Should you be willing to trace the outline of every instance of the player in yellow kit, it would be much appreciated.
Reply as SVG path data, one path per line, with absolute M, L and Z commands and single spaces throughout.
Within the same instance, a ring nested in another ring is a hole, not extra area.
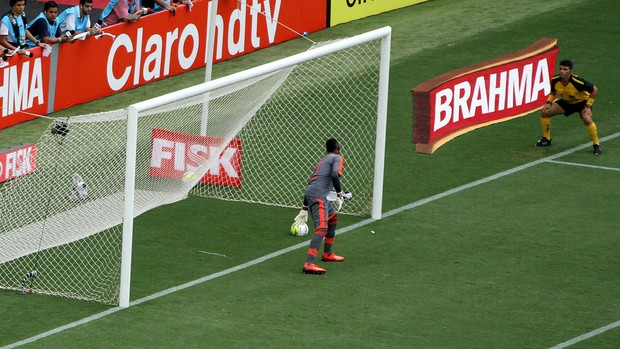
M 602 151 L 599 143 L 596 125 L 592 118 L 592 107 L 598 92 L 597 86 L 581 78 L 576 75 L 572 74 L 573 64 L 570 60 L 562 60 L 559 64 L 559 75 L 552 77 L 551 84 L 551 92 L 544 107 L 541 109 L 541 125 L 543 133 L 543 137 L 536 143 L 536 146 L 551 146 L 550 130 L 551 126 L 551 117 L 556 115 L 563 114 L 568 116 L 578 111 L 582 120 L 593 143 L 594 155 L 599 155 Z

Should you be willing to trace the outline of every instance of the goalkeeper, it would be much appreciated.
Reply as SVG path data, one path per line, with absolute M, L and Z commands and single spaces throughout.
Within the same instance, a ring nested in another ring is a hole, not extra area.
M 305 190 L 304 201 L 302 209 L 295 219 L 298 224 L 306 223 L 309 210 L 315 226 L 315 233 L 311 240 L 303 270 L 304 273 L 317 274 L 322 274 L 327 271 L 314 263 L 321 244 L 325 239 L 322 261 L 331 262 L 344 262 L 344 257 L 336 255 L 332 251 L 338 218 L 338 212 L 342 206 L 344 200 L 351 198 L 351 194 L 342 192 L 340 181 L 343 169 L 344 160 L 340 154 L 340 145 L 335 138 L 329 138 L 326 143 L 327 154 L 320 160 L 315 169 Z M 331 202 L 328 198 L 332 189 L 336 191 L 335 201 Z

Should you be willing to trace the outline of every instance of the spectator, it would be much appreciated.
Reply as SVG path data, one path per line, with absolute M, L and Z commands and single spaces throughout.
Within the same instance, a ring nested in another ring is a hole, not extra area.
M 162 11 L 166 10 L 170 11 L 174 16 L 176 12 L 176 4 L 171 5 L 169 0 L 142 0 L 140 1 L 142 8 L 152 8 L 153 13 Z
M 91 27 L 90 16 L 93 6 L 93 0 L 80 0 L 79 5 L 68 8 L 59 15 L 57 20 L 61 33 L 65 33 L 69 32 L 71 36 L 86 32 L 90 35 L 100 34 L 99 26 Z
M 142 8 L 139 0 L 111 0 L 102 12 L 99 22 L 103 27 L 108 26 L 123 22 L 128 22 L 132 23 L 138 21 L 141 16 L 149 13 L 149 8 Z
M 28 40 L 27 45 L 30 47 L 34 47 L 36 41 L 40 41 L 50 45 L 53 44 L 60 43 L 68 39 L 66 36 L 61 34 L 57 19 L 59 12 L 58 4 L 54 1 L 47 1 L 44 5 L 43 11 L 31 22 L 27 26 L 27 28 L 36 40 L 35 42 Z
M 27 39 L 35 43 L 35 46 L 41 46 L 44 44 L 33 37 L 31 33 L 26 28 L 27 21 L 24 12 L 26 4 L 26 0 L 10 0 L 9 3 L 11 10 L 2 17 L 0 24 L 0 45 L 5 48 L 23 55 L 30 55 L 30 53 L 23 49 L 27 47 L 26 42 Z

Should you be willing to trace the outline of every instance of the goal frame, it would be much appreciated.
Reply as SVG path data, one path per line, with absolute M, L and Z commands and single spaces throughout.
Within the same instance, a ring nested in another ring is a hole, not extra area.
M 130 105 L 128 109 L 126 166 L 125 173 L 125 192 L 122 240 L 121 273 L 119 296 L 119 307 L 124 308 L 129 307 L 134 213 L 134 200 L 138 120 L 138 115 L 142 112 L 187 98 L 206 93 L 249 79 L 273 72 L 320 57 L 375 40 L 381 40 L 379 72 L 374 171 L 371 217 L 376 220 L 381 219 L 385 155 L 386 130 L 391 38 L 391 26 L 381 28 L 338 41 L 256 67 L 203 83 L 161 96 Z

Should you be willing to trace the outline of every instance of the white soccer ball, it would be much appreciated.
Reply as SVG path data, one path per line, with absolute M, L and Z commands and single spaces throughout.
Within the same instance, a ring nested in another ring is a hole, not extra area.
M 293 223 L 290 231 L 292 236 L 305 236 L 308 234 L 309 230 L 308 226 L 305 222 L 301 224 Z

